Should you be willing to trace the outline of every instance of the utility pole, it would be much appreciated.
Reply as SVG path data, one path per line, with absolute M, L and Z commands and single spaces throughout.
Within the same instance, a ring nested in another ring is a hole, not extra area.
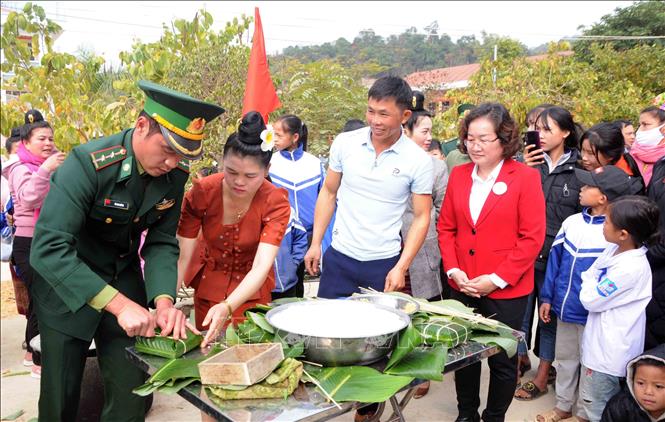
M 493 58 L 494 66 L 492 70 L 492 76 L 493 86 L 496 87 L 497 72 L 496 65 L 497 58 L 498 54 L 498 44 L 495 44 L 494 49 L 494 53 Z

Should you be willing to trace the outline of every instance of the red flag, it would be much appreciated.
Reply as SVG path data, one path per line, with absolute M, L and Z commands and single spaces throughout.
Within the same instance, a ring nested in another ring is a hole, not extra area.
M 250 57 L 242 111 L 243 115 L 252 110 L 257 111 L 262 115 L 265 123 L 268 123 L 268 114 L 282 105 L 278 97 L 272 80 L 270 74 L 266 55 L 264 39 L 262 26 L 258 8 L 255 8 L 255 27 Z

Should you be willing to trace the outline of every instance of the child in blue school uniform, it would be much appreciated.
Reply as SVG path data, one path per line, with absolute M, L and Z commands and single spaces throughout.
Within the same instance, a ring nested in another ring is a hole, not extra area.
M 277 255 L 274 266 L 275 276 L 275 288 L 272 292 L 272 299 L 288 297 L 298 297 L 297 291 L 298 279 L 297 268 L 303 261 L 308 246 L 307 231 L 297 218 L 295 210 L 291 207 L 291 217 Z

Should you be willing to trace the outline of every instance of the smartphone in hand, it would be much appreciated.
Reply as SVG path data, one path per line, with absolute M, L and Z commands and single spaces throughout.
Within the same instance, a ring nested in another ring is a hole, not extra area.
M 540 139 L 540 135 L 538 131 L 528 131 L 526 132 L 525 143 L 527 145 L 535 145 L 534 149 L 540 149 L 541 147 Z

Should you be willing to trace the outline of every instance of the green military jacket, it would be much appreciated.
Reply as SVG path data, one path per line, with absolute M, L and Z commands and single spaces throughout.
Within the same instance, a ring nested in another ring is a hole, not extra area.
M 167 174 L 154 178 L 146 174 L 140 176 L 132 146 L 132 129 L 76 147 L 54 174 L 35 229 L 31 251 L 30 262 L 36 273 L 32 289 L 39 321 L 68 335 L 87 340 L 93 337 L 102 314 L 87 303 L 109 284 L 136 302 L 145 306 L 162 294 L 176 296 L 177 263 L 179 250 L 175 235 L 179 219 L 185 184 L 188 178 L 188 163 L 181 162 L 178 167 Z M 148 232 L 141 253 L 145 261 L 144 280 L 141 274 L 138 252 L 141 234 L 146 228 Z

